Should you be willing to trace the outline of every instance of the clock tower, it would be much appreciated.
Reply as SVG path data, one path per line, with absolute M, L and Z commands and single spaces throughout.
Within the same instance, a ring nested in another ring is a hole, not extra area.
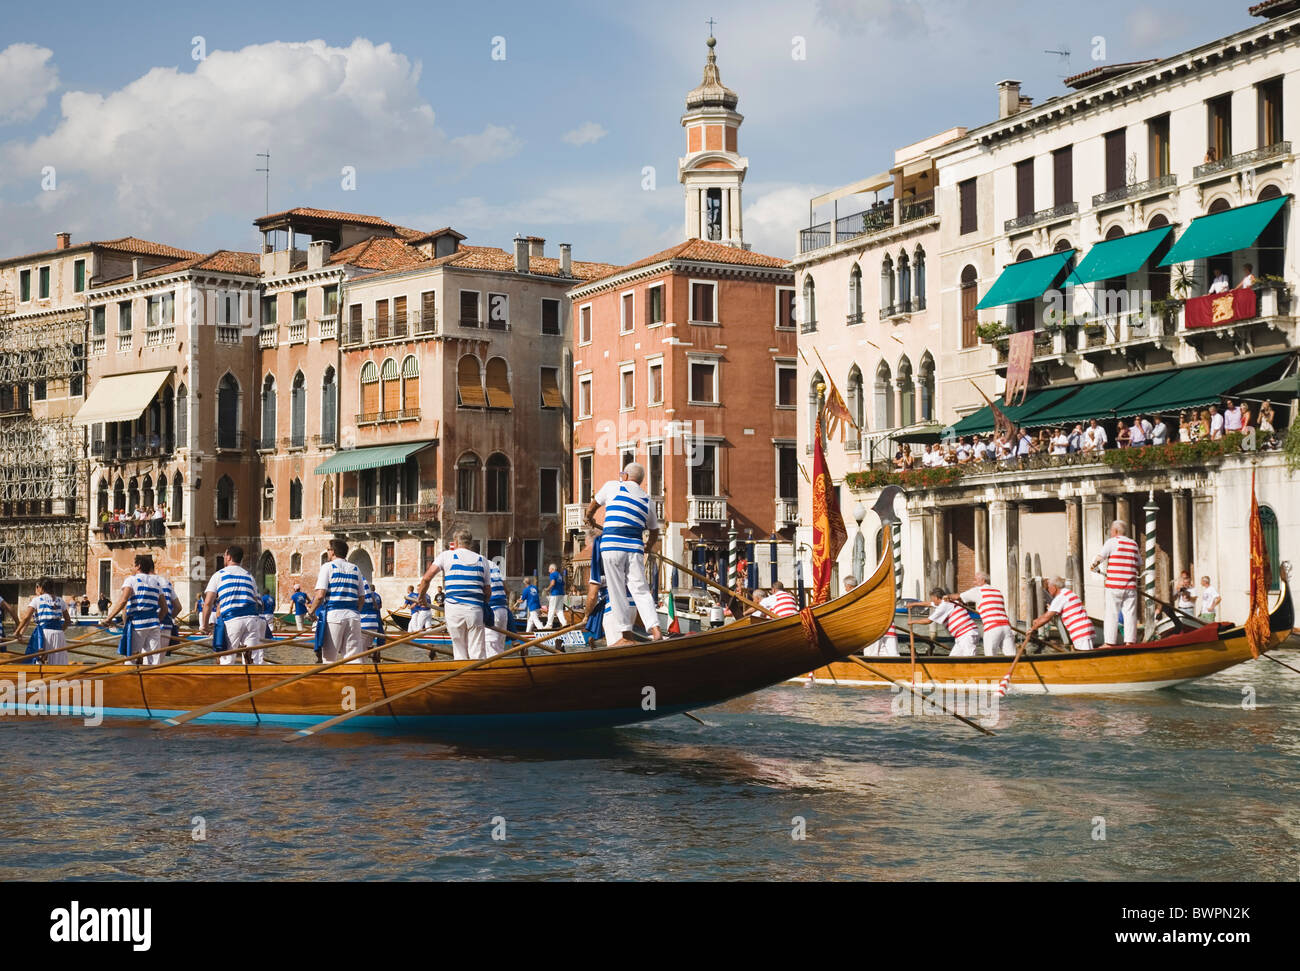
M 706 42 L 708 50 L 702 83 L 689 93 L 681 123 L 686 132 L 686 155 L 679 159 L 679 180 L 684 186 L 686 239 L 698 238 L 744 248 L 741 209 L 741 189 L 749 161 L 737 153 L 738 131 L 744 117 L 735 110 L 738 100 L 737 94 L 722 84 L 716 60 L 716 38 L 710 36 Z

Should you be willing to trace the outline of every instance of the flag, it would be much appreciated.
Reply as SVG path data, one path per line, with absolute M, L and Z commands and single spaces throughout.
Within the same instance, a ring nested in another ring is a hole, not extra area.
M 833 380 L 829 375 L 830 370 L 822 359 L 819 352 L 814 349 L 825 373 L 828 387 L 823 408 L 823 412 L 826 429 L 826 437 L 828 441 L 838 431 L 843 442 L 845 430 L 850 427 L 858 428 L 845 402 Z
M 1262 650 L 1266 649 L 1271 633 L 1269 617 L 1268 591 L 1271 572 L 1268 554 L 1264 541 L 1263 532 L 1255 490 L 1254 473 L 1252 470 L 1252 494 L 1249 527 L 1250 549 L 1250 604 L 1248 617 L 1244 625 L 1244 631 L 1253 656 L 1257 658 Z
M 1027 330 L 1011 334 L 1008 345 L 1008 365 L 1006 375 L 1006 382 L 1003 399 L 1008 404 L 1018 404 L 1022 402 L 1028 390 L 1028 385 L 1034 352 L 1034 330 Z
M 1000 433 L 1005 429 L 1009 435 L 1014 433 L 1015 427 L 1013 423 L 1002 410 L 987 397 L 980 388 L 971 381 L 972 384 L 983 399 L 990 408 L 993 414 L 995 422 L 995 431 Z
M 813 527 L 812 560 L 813 586 L 812 605 L 826 603 L 831 597 L 831 577 L 833 565 L 848 535 L 838 506 L 838 497 L 832 483 L 824 451 L 821 424 L 820 420 L 817 424 L 813 461 Z
M 669 622 L 667 629 L 669 633 L 676 634 L 680 634 L 680 624 L 676 617 L 675 604 L 675 595 L 673 590 L 670 590 L 667 598 L 667 611 Z

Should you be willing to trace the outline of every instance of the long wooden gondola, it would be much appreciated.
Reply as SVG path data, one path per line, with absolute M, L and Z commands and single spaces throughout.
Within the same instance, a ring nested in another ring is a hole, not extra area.
M 1048 652 L 1024 655 L 1011 676 L 1010 691 L 1019 694 L 1047 694 L 1114 693 L 1162 689 L 1208 676 L 1253 658 L 1242 626 L 1220 623 L 1174 633 L 1164 638 L 1127 647 L 1103 648 L 1090 651 Z M 948 657 L 919 654 L 916 663 L 916 686 L 926 689 L 973 690 L 994 688 L 1009 668 L 1009 659 L 1001 656 Z M 812 672 L 814 683 L 886 689 L 891 683 L 873 676 L 857 664 L 837 660 Z M 1269 650 L 1288 639 L 1296 622 L 1288 583 L 1284 580 L 1271 612 Z M 911 682 L 911 658 L 905 654 L 901 657 L 870 657 L 869 663 L 883 676 L 905 682 Z
M 490 731 L 612 726 L 649 720 L 716 704 L 787 680 L 858 649 L 884 632 L 895 612 L 893 560 L 886 555 L 869 578 L 851 593 L 811 609 L 816 623 L 807 627 L 800 616 L 741 624 L 645 644 L 563 654 L 504 658 L 352 720 L 347 724 L 439 732 Z M 341 714 L 345 697 L 356 709 L 455 670 L 468 662 L 370 663 L 370 659 L 324 671 L 202 718 L 213 721 L 262 721 L 304 725 Z M 310 669 L 305 665 L 225 665 L 194 663 L 151 672 L 147 666 L 102 681 L 104 715 L 168 718 L 221 701 Z M 0 678 L 13 683 L 22 674 L 27 682 L 77 679 L 78 666 L 9 663 L 0 664 Z M 27 705 L 17 700 L 0 705 L 1 710 Z

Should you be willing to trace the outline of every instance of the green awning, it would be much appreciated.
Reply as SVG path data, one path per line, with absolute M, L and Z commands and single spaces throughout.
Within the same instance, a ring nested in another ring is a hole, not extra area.
M 1145 413 L 1166 413 L 1216 402 L 1236 386 L 1251 379 L 1284 359 L 1287 354 L 1276 354 L 1203 365 L 1163 372 L 1169 379 L 1149 389 L 1144 393 L 1127 401 L 1116 415 L 1122 417 Z
M 362 448 L 340 451 L 315 468 L 315 474 L 326 474 L 348 472 L 400 464 L 406 461 L 408 457 L 433 444 L 433 440 Z
M 1075 424 L 1095 417 L 1100 421 L 1111 419 L 1120 414 L 1133 414 L 1138 412 L 1124 410 L 1127 403 L 1153 388 L 1171 379 L 1180 372 L 1171 369 L 1159 372 L 1140 374 L 1088 382 L 1071 386 L 1076 392 L 1054 406 L 1041 410 L 1028 418 L 1025 423 L 1032 427 Z
M 942 437 L 944 426 L 933 422 L 904 429 L 891 437 L 897 442 L 918 443 L 933 443 L 939 441 Z
M 1171 225 L 1101 242 L 1090 249 L 1071 277 L 1071 283 L 1089 283 L 1123 276 L 1138 270 L 1148 261 L 1156 249 L 1172 231 Z
M 1260 399 L 1272 397 L 1300 397 L 1300 373 L 1281 378 L 1271 382 L 1237 392 L 1239 396 L 1249 398 Z
M 1273 198 L 1193 219 L 1159 265 L 1163 266 L 1210 257 L 1242 249 L 1251 246 L 1276 214 L 1289 201 L 1290 195 Z
M 978 310 L 1015 303 L 1040 297 L 1051 286 L 1075 252 L 1073 249 L 1050 254 L 1046 256 L 1007 265 L 985 296 L 977 305 Z
M 1026 422 L 1028 418 L 1038 411 L 1048 408 L 1074 392 L 1078 386 L 1071 386 L 1048 388 L 1028 393 L 1020 404 L 1013 406 L 1006 406 L 1000 396 L 995 403 L 1011 421 L 1018 424 Z M 995 422 L 992 409 L 986 405 L 975 412 L 961 419 L 950 428 L 950 433 L 959 437 L 974 434 L 983 434 L 994 430 Z

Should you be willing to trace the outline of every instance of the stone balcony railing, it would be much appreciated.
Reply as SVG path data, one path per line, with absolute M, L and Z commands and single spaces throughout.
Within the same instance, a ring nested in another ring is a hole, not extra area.
M 259 347 L 264 348 L 275 348 L 278 344 L 278 324 L 272 323 L 263 323 L 259 331 Z
M 128 331 L 118 333 L 117 348 L 118 352 L 123 352 L 131 350 L 132 346 L 132 333 Z
M 775 503 L 775 522 L 778 527 L 785 527 L 797 525 L 799 520 L 798 500 L 793 498 L 776 498 Z
M 305 318 L 290 321 L 288 329 L 288 340 L 289 344 L 303 344 L 307 342 L 308 322 Z
M 320 340 L 335 339 L 337 335 L 337 329 L 338 319 L 337 315 L 325 315 L 319 318 L 318 325 L 318 335 Z
M 439 507 L 437 502 L 420 502 L 422 503 L 380 504 L 338 508 L 330 518 L 330 527 L 337 532 L 355 530 L 372 530 L 378 528 L 419 528 L 437 521 Z
M 578 503 L 572 503 L 564 505 L 563 518 L 565 532 L 578 531 L 582 529 L 582 519 L 583 505 Z
M 240 344 L 243 335 L 239 324 L 218 323 L 216 327 L 216 333 L 215 338 L 217 343 L 226 344 Z
M 727 499 L 722 497 L 689 496 L 688 501 L 688 525 L 693 526 L 697 524 L 719 524 L 727 522 Z

